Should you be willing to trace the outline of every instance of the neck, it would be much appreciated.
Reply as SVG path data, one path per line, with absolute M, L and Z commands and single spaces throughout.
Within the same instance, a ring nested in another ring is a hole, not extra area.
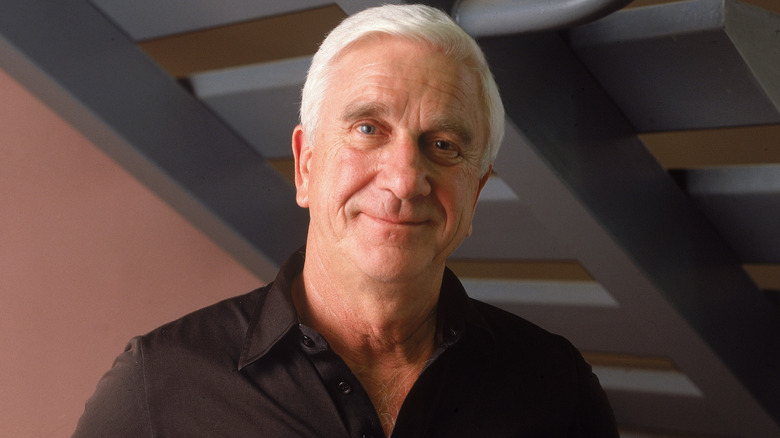
M 300 316 L 311 326 L 324 334 L 334 348 L 342 343 L 346 354 L 377 355 L 384 356 L 388 353 L 397 353 L 419 344 L 422 339 L 432 341 L 435 330 L 435 311 L 438 301 L 444 265 L 419 270 L 413 275 L 393 275 L 392 279 L 384 278 L 374 278 L 357 270 L 349 263 L 340 262 L 341 256 L 319 251 L 316 242 L 309 241 L 303 271 L 296 283 L 295 303 Z
M 391 285 L 384 283 L 373 285 L 362 282 L 356 284 L 352 281 L 342 282 L 313 273 L 306 265 L 302 274 L 295 280 L 293 298 L 301 320 L 322 334 L 336 352 L 340 354 L 348 363 L 352 360 L 363 365 L 377 362 L 402 365 L 407 362 L 425 361 L 432 347 L 436 328 L 436 312 L 441 278 L 429 285 Z
M 398 283 L 358 281 L 352 275 L 343 280 L 343 276 L 333 276 L 308 253 L 303 273 L 296 278 L 293 287 L 293 299 L 301 321 L 321 333 L 333 349 L 347 364 L 367 391 L 382 422 L 387 437 L 390 434 L 403 401 L 434 350 L 437 324 L 436 313 L 442 276 L 440 272 L 419 281 Z

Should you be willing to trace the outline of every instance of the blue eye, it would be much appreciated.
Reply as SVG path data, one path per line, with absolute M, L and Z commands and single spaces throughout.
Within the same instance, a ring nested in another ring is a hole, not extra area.
M 358 126 L 358 131 L 363 134 L 369 134 L 367 135 L 375 134 L 377 130 L 375 126 L 367 124 L 362 124 Z

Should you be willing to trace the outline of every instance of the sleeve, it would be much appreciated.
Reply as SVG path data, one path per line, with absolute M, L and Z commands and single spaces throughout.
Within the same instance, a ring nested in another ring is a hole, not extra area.
M 595 437 L 618 438 L 619 435 L 614 414 L 607 397 L 597 377 L 592 371 L 591 367 L 575 349 L 576 358 L 578 362 L 578 411 L 576 425 L 576 433 L 572 433 L 571 436 L 583 437 Z
M 85 410 L 79 421 L 73 436 L 74 438 L 99 437 L 134 437 L 151 437 L 152 433 L 148 405 L 147 401 L 143 362 L 143 354 L 139 337 L 130 341 L 122 354 L 117 357 L 112 367 L 101 379 L 98 383 L 94 394 L 86 403 Z

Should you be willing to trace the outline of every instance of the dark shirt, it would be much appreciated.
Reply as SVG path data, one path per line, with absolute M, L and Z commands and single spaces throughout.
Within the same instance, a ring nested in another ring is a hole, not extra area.
M 273 283 L 250 293 L 212 305 L 132 340 L 101 380 L 76 428 L 75 437 L 383 437 L 382 426 L 367 394 L 341 358 L 330 349 L 325 339 L 312 329 L 299 323 L 290 295 L 291 282 L 302 270 L 304 255 L 300 250 L 288 260 Z M 468 298 L 458 279 L 448 269 L 444 275 L 437 315 L 443 340 L 406 397 L 396 422 L 393 437 L 617 437 L 614 418 L 605 395 L 592 371 L 571 343 L 505 311 Z

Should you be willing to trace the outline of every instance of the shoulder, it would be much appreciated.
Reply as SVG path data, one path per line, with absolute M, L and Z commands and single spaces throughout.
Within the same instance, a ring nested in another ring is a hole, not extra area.
M 502 344 L 515 348 L 522 344 L 531 348 L 538 346 L 555 346 L 568 348 L 571 344 L 562 336 L 552 333 L 537 325 L 515 314 L 481 301 L 470 298 L 470 303 L 481 317 L 485 326 L 491 333 L 495 340 Z
M 246 294 L 227 299 L 191 313 L 138 337 L 131 339 L 124 352 L 117 357 L 112 367 L 101 379 L 92 397 L 88 400 L 74 436 L 98 436 L 129 437 L 152 436 L 157 428 L 176 427 L 180 418 L 187 418 L 184 414 L 202 406 L 195 401 L 209 399 L 203 394 L 217 394 L 235 373 L 241 346 L 250 318 L 266 295 L 266 288 L 260 288 Z
M 245 294 L 226 299 L 188 314 L 161 326 L 144 335 L 137 337 L 131 342 L 131 346 L 143 349 L 145 358 L 152 354 L 182 354 L 188 351 L 202 354 L 216 350 L 234 350 L 229 356 L 237 356 L 241 344 L 247 331 L 250 319 L 267 294 L 268 285 Z
M 538 418 L 549 417 L 581 432 L 581 436 L 617 437 L 614 416 L 606 396 L 591 368 L 574 345 L 564 337 L 550 332 L 516 315 L 480 301 L 471 299 L 471 304 L 482 317 L 492 338 L 491 342 L 486 342 L 487 354 L 491 356 L 485 378 L 498 381 L 493 387 L 496 394 L 500 393 L 506 396 L 504 400 L 510 404 L 520 399 L 526 400 L 538 410 Z M 517 398 L 522 393 L 524 397 Z
M 470 299 L 470 303 L 480 316 L 486 329 L 490 341 L 485 344 L 491 354 L 501 363 L 511 366 L 518 366 L 517 364 L 534 369 L 556 370 L 574 380 L 583 374 L 590 374 L 590 369 L 575 346 L 565 337 L 552 333 L 537 325 L 519 316 L 482 301 Z

